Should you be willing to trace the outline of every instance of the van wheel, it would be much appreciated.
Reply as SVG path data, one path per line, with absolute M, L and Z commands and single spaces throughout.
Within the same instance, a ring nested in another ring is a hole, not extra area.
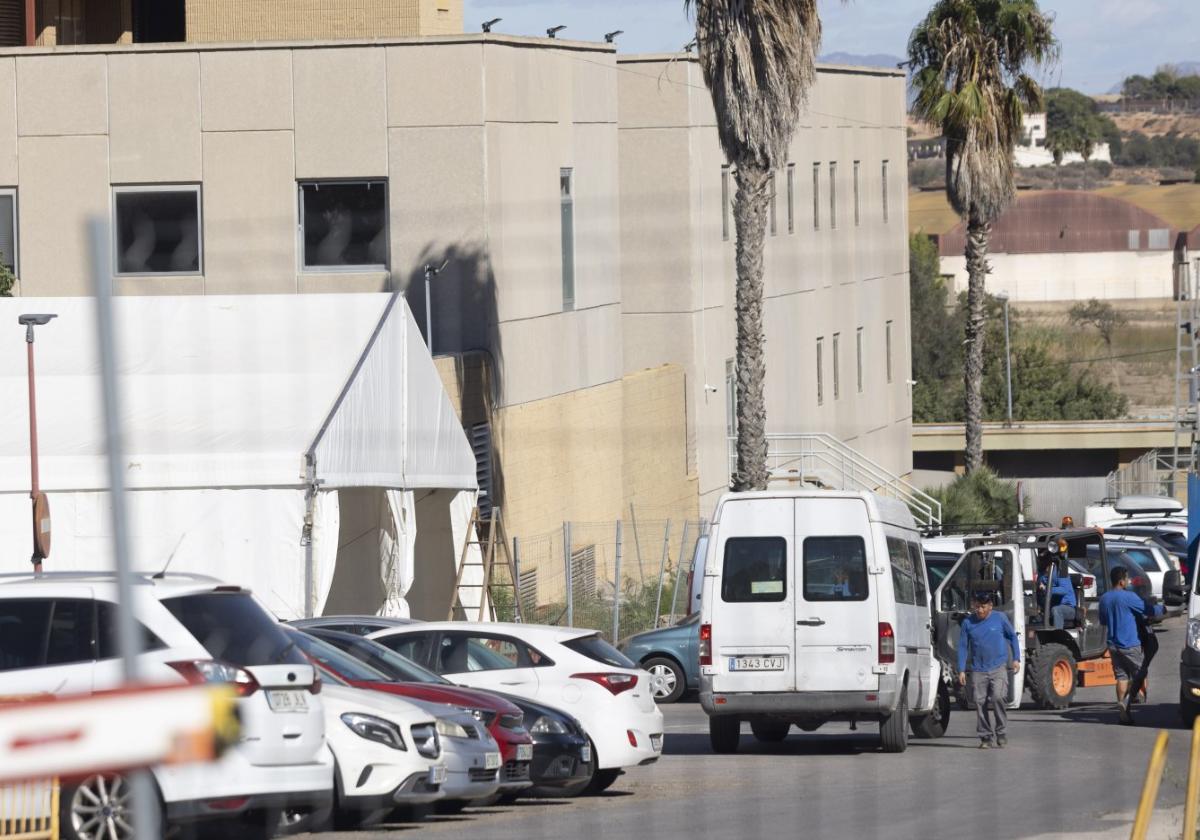
M 1028 654 L 1028 670 L 1026 676 L 1032 698 L 1039 709 L 1064 709 L 1070 706 L 1076 690 L 1076 662 L 1070 651 L 1061 644 L 1050 643 L 1031 649 Z
M 709 718 L 709 726 L 710 742 L 714 752 L 720 754 L 731 754 L 737 752 L 740 735 L 740 719 L 732 716 L 714 716 Z
M 949 691 L 945 683 L 939 680 L 937 693 L 932 710 L 927 714 L 910 718 L 910 724 L 912 735 L 919 739 L 929 739 L 940 738 L 946 731 L 951 711 L 951 701 Z
M 1182 721 L 1187 727 L 1191 728 L 1200 714 L 1200 705 L 1187 696 L 1185 687 L 1181 687 L 1180 691 L 1179 708 L 1180 716 Z
M 681 667 L 671 659 L 664 657 L 653 657 L 643 662 L 642 666 L 651 676 L 650 684 L 654 699 L 659 704 L 675 703 L 682 697 L 686 688 L 686 677 Z
M 902 753 L 906 750 L 908 742 L 908 716 L 907 687 L 905 684 L 902 689 L 899 701 L 896 708 L 891 715 L 881 721 L 880 726 L 880 738 L 883 751 L 887 753 Z
M 790 729 L 790 724 L 785 722 L 755 720 L 750 723 L 752 733 L 757 740 L 764 743 L 779 743 L 786 739 Z

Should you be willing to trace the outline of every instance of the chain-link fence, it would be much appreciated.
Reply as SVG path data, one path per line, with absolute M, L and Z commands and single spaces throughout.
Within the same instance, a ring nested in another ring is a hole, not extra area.
M 558 531 L 531 536 L 514 536 L 511 548 L 518 577 L 521 617 L 524 622 L 595 629 L 614 642 L 633 634 L 659 626 L 669 626 L 687 613 L 688 579 L 698 538 L 707 532 L 707 520 L 640 519 L 633 510 L 627 519 L 605 522 L 565 522 Z M 508 571 L 497 564 L 493 592 L 497 620 L 511 620 L 516 617 Z

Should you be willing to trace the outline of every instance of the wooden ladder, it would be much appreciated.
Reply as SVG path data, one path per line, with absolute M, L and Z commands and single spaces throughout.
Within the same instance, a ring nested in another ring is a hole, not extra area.
M 463 546 L 454 587 L 451 594 L 447 620 L 455 620 L 460 610 L 464 615 L 467 609 L 462 605 L 460 596 L 462 589 L 480 589 L 480 597 L 477 621 L 486 621 L 489 608 L 492 621 L 495 617 L 494 589 L 511 588 L 516 622 L 522 621 L 519 585 L 515 564 L 508 547 L 508 542 L 501 519 L 500 508 L 493 507 L 489 517 L 484 520 L 477 506 L 472 512 L 468 525 L 467 538 Z M 500 583 L 493 580 L 497 553 L 503 554 L 500 561 L 508 570 L 511 583 Z M 463 579 L 467 568 L 482 568 L 483 579 L 480 584 L 464 584 Z M 481 563 L 467 563 L 471 545 L 480 547 Z M 481 533 L 486 527 L 486 539 L 481 538 Z

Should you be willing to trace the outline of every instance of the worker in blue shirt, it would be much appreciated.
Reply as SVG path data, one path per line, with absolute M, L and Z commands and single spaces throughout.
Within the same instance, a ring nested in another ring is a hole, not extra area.
M 1042 569 L 1038 579 L 1039 605 L 1043 604 L 1044 592 L 1049 587 L 1051 594 L 1051 605 L 1050 618 L 1053 628 L 1063 629 L 1067 621 L 1074 621 L 1077 609 L 1077 600 L 1072 581 L 1068 575 L 1059 575 L 1053 558 L 1047 557 L 1042 560 Z
M 1006 704 L 1009 680 L 1008 671 L 1017 672 L 1020 667 L 1019 639 L 1006 615 L 993 611 L 993 594 L 989 591 L 982 591 L 975 594 L 972 613 L 962 620 L 958 649 L 958 668 L 960 685 L 966 686 L 968 669 L 971 673 L 971 686 L 977 714 L 977 734 L 980 740 L 979 749 L 987 749 L 993 746 L 1004 747 L 1007 742 L 1007 713 Z M 993 720 L 989 720 L 988 709 L 990 700 Z
M 1138 631 L 1138 617 L 1145 617 L 1145 604 L 1141 597 L 1128 589 L 1128 570 L 1123 566 L 1115 566 L 1110 573 L 1111 588 L 1099 600 L 1099 620 L 1107 629 L 1107 645 L 1116 679 L 1116 691 L 1120 723 L 1128 725 L 1133 723 L 1130 707 L 1132 696 L 1129 690 L 1131 681 L 1135 679 L 1144 680 L 1145 657 Z

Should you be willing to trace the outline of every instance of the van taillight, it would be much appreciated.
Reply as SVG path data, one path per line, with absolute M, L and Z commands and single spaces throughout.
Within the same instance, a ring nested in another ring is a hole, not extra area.
M 892 626 L 888 623 L 884 622 L 880 622 L 878 626 L 878 648 L 879 664 L 885 664 L 894 663 L 895 659 L 895 638 Z
M 1081 588 L 1086 589 L 1091 588 L 1095 583 L 1095 578 L 1090 576 L 1081 576 Z
M 227 663 L 210 660 L 186 660 L 165 663 L 177 672 L 190 684 L 196 685 L 205 684 L 228 684 L 238 697 L 244 697 L 254 694 L 260 687 L 256 679 L 249 671 Z
M 706 623 L 701 625 L 699 635 L 699 655 L 700 665 L 712 666 L 712 631 L 711 624 Z

